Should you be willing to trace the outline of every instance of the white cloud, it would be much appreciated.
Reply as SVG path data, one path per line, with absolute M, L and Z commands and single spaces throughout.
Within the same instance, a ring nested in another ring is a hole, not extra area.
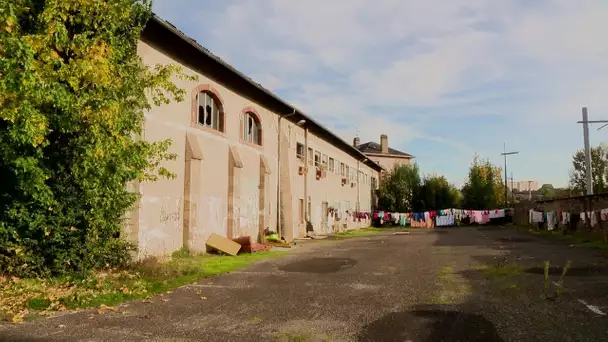
M 161 16 L 167 15 L 180 28 L 180 21 L 188 24 L 187 33 L 268 88 L 278 91 L 280 95 L 338 132 L 346 140 L 350 142 L 358 129 L 362 140 L 378 140 L 381 133 L 389 134 L 392 147 L 405 150 L 415 139 L 439 142 L 469 158 L 471 152 L 487 146 L 470 146 L 468 135 L 438 134 L 428 127 L 436 120 L 468 120 L 474 127 L 478 118 L 487 118 L 491 115 L 506 117 L 503 137 L 490 133 L 487 139 L 539 139 L 529 133 L 529 126 L 540 126 L 553 121 L 558 129 L 543 131 L 547 149 L 551 149 L 551 140 L 561 141 L 563 133 L 579 129 L 574 122 L 580 118 L 580 106 L 587 105 L 593 118 L 608 118 L 608 107 L 605 92 L 608 87 L 608 41 L 604 36 L 608 29 L 608 3 L 604 0 L 546 0 L 542 1 L 508 0 L 471 0 L 451 1 L 429 0 L 318 0 L 296 1 L 274 0 L 232 0 L 199 2 L 194 0 L 157 0 L 155 6 Z M 548 173 L 558 158 L 551 158 L 544 167 Z M 560 155 L 555 150 L 534 155 Z M 476 134 L 483 134 L 483 130 L 475 129 Z M 574 141 L 568 148 L 575 149 Z

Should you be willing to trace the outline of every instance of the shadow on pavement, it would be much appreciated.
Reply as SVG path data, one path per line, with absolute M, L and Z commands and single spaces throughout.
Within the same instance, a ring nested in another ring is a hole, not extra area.
M 312 258 L 286 264 L 278 268 L 284 272 L 307 273 L 313 273 L 320 274 L 335 273 L 347 268 L 351 268 L 356 264 L 356 260 L 349 258 L 338 258 L 327 257 L 323 258 Z
M 502 341 L 495 328 L 494 324 L 481 315 L 464 313 L 459 311 L 452 311 L 439 305 L 420 308 L 412 311 L 396 312 L 388 314 L 364 327 L 358 337 L 358 341 L 474 341 Z
M 603 276 L 608 275 L 608 267 L 592 266 L 586 266 L 584 267 L 573 267 L 569 268 L 564 276 L 569 277 L 580 277 L 599 276 Z M 545 271 L 544 267 L 532 267 L 524 270 L 525 273 L 543 275 Z M 561 267 L 551 267 L 547 270 L 549 275 L 560 276 L 564 269 Z
M 450 234 L 438 235 L 435 243 L 436 253 L 445 257 L 445 263 L 448 269 L 453 269 L 453 276 L 466 285 L 461 299 L 452 301 L 446 308 L 440 307 L 427 313 L 426 319 L 418 317 L 415 311 L 398 318 L 384 318 L 394 320 L 396 325 L 400 321 L 427 319 L 428 335 L 401 336 L 395 335 L 386 339 L 401 340 L 406 339 L 428 341 L 499 341 L 503 340 L 560 341 L 584 340 L 589 341 L 608 340 L 608 315 L 595 314 L 581 304 L 581 300 L 591 303 L 608 313 L 608 265 L 596 256 L 595 251 L 587 248 L 571 248 L 566 244 L 556 241 L 540 239 L 529 233 L 518 232 L 507 228 L 489 226 L 454 228 Z M 373 322 L 371 329 L 380 335 L 385 322 Z M 549 275 L 546 280 L 544 265 L 545 260 L 550 262 Z M 567 271 L 565 277 L 561 278 L 564 267 L 569 261 L 572 265 Z

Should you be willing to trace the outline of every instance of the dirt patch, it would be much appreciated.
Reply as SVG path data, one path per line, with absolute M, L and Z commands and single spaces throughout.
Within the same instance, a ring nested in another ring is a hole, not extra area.
M 598 266 L 590 265 L 592 266 L 574 267 L 570 267 L 565 275 L 566 276 L 582 277 L 589 276 L 603 276 L 608 275 L 608 267 L 604 266 Z M 544 275 L 545 270 L 544 267 L 533 267 L 524 270 L 525 273 L 533 274 L 537 274 Z M 563 271 L 563 267 L 554 266 L 549 268 L 549 275 L 556 275 L 560 276 Z
M 356 260 L 348 258 L 331 258 L 315 258 L 294 262 L 280 267 L 279 269 L 286 272 L 305 273 L 314 273 L 318 274 L 335 273 L 354 266 L 356 264 Z
M 533 242 L 534 240 L 534 239 L 518 237 L 501 237 L 503 238 L 498 238 L 497 241 L 509 243 L 520 243 Z
M 496 330 L 494 324 L 480 315 L 454 311 L 446 311 L 439 309 L 420 310 L 390 313 L 364 327 L 358 336 L 358 341 L 502 341 Z

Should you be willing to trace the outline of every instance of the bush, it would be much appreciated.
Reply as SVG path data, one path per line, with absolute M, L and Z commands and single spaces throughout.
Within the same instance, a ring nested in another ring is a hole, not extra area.
M 148 142 L 138 139 L 144 120 L 143 112 L 150 108 L 149 99 L 156 105 L 183 100 L 185 92 L 169 81 L 173 74 L 184 77 L 176 66 L 157 66 L 153 70 L 145 67 L 137 53 L 138 38 L 151 14 L 149 1 L 127 0 L 104 1 L 14 0 L 0 2 L 0 180 L 0 268 L 11 274 L 26 276 L 46 276 L 82 272 L 90 269 L 121 266 L 129 261 L 129 253 L 134 247 L 119 236 L 125 215 L 138 198 L 125 187 L 130 181 L 154 181 L 159 177 L 172 175 L 159 164 L 176 156 L 167 152 L 170 141 Z

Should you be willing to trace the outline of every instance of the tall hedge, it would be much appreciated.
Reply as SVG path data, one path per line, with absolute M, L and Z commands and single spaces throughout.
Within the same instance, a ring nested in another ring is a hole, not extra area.
M 75 273 L 91 269 L 124 265 L 129 259 L 129 252 L 133 247 L 120 236 L 124 215 L 136 201 L 138 195 L 127 191 L 126 184 L 130 181 L 152 181 L 171 174 L 159 165 L 164 160 L 175 157 L 167 151 L 171 141 L 149 142 L 138 139 L 144 122 L 144 112 L 154 105 L 183 100 L 186 93 L 171 82 L 171 77 L 185 77 L 175 65 L 147 68 L 137 54 L 138 39 L 151 13 L 150 1 L 126 0 L 0 0 L 0 272 L 24 276 L 46 276 Z

